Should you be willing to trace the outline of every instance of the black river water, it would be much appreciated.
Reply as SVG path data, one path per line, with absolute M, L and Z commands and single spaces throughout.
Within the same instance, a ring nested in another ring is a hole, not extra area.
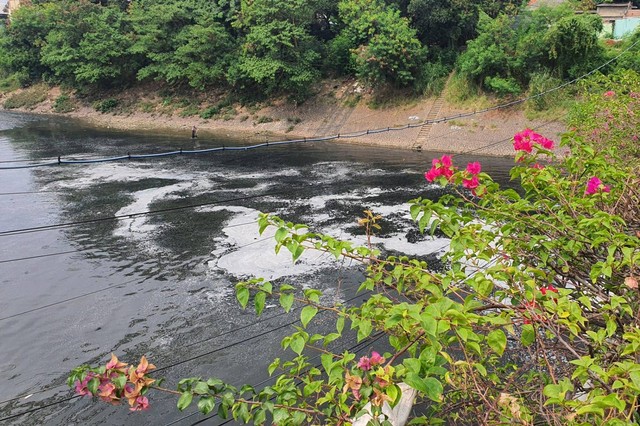
M 181 377 L 219 377 L 233 384 L 249 383 L 264 386 L 267 364 L 281 355 L 280 338 L 292 331 L 297 312 L 283 315 L 278 307 L 269 303 L 261 318 L 239 308 L 234 296 L 234 283 L 255 275 L 301 288 L 320 288 L 325 302 L 352 302 L 363 268 L 317 253 L 307 252 L 295 266 L 286 252 L 275 256 L 272 234 L 258 235 L 257 212 L 272 212 L 293 222 L 309 224 L 312 230 L 365 244 L 365 237 L 356 222 L 366 208 L 383 215 L 381 233 L 372 241 L 385 252 L 425 257 L 435 263 L 447 246 L 446 238 L 421 236 L 410 219 L 407 201 L 418 196 L 438 197 L 443 190 L 426 182 L 423 175 L 435 153 L 404 151 L 325 142 L 271 147 L 252 150 L 130 161 L 0 171 L 0 424 L 30 424 L 189 425 L 204 419 L 192 407 L 181 414 L 172 395 L 150 393 L 151 409 L 140 414 L 85 398 L 68 399 L 74 395 L 63 383 L 69 371 L 77 365 L 105 363 L 112 352 L 123 360 L 133 362 L 143 354 L 163 370 L 157 374 L 172 388 Z M 61 156 L 81 158 L 220 146 L 230 141 L 139 133 L 98 130 L 67 119 L 0 112 L 0 168 Z M 511 159 L 459 155 L 454 162 L 464 167 L 467 161 L 479 160 L 495 180 L 507 182 Z M 157 210 L 165 212 L 116 220 L 86 221 Z M 77 223 L 70 226 L 6 234 L 10 231 L 66 223 Z M 214 416 L 202 423 L 216 425 L 223 421 Z M 343 349 L 354 346 L 354 340 L 341 343 Z M 359 349 L 370 351 L 373 344 Z

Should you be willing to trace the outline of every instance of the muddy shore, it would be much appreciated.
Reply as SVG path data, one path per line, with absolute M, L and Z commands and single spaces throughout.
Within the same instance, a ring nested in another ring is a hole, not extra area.
M 89 106 L 78 104 L 73 111 L 62 114 L 54 112 L 55 99 L 61 95 L 59 89 L 51 88 L 46 100 L 32 108 L 11 110 L 42 114 L 72 117 L 96 127 L 134 131 L 138 130 L 182 135 L 190 139 L 192 127 L 197 126 L 199 136 L 229 138 L 249 142 L 270 142 L 288 139 L 323 137 L 377 129 L 400 127 L 410 124 L 418 124 L 425 121 L 453 117 L 470 111 L 452 106 L 442 98 L 425 97 L 394 106 L 371 108 L 365 97 L 355 96 L 359 89 L 356 85 L 318 94 L 300 106 L 282 101 L 259 107 L 235 107 L 233 113 L 220 118 L 204 119 L 197 115 L 185 116 L 179 108 L 162 108 L 162 102 L 153 95 L 137 94 L 139 104 L 144 97 L 148 101 L 147 105 L 159 105 L 147 112 L 134 108 L 114 113 L 102 113 Z M 339 138 L 340 142 L 389 147 L 410 150 L 424 150 L 448 153 L 478 153 L 483 155 L 508 156 L 513 154 L 511 139 L 513 134 L 527 127 L 532 128 L 552 139 L 558 139 L 566 129 L 562 122 L 554 120 L 528 120 L 522 111 L 517 109 L 504 109 L 402 130 L 395 130 L 353 138 Z M 0 97 L 0 106 L 4 101 L 10 94 Z

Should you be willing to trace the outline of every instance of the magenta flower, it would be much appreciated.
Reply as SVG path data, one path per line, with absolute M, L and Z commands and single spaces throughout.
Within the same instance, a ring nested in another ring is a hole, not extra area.
M 465 188 L 473 190 L 479 186 L 479 181 L 477 176 L 474 176 L 470 179 L 463 179 L 463 185 Z
M 615 96 L 616 93 L 615 92 L 610 90 L 610 91 L 605 92 L 604 95 L 606 97 L 611 97 Z
M 467 166 L 466 171 L 473 175 L 476 175 L 480 173 L 481 171 L 481 164 L 478 162 L 472 162 L 474 163 L 469 163 Z
M 432 159 L 432 167 L 429 171 L 425 173 L 425 179 L 430 182 L 433 182 L 436 178 L 440 176 L 444 176 L 449 180 L 452 176 L 454 172 L 452 166 L 452 162 L 451 157 L 447 155 L 443 155 L 440 159 Z
M 553 149 L 554 143 L 552 140 L 548 139 L 528 128 L 521 132 L 514 135 L 514 149 L 517 151 L 524 151 L 528 153 L 532 152 L 534 145 L 538 145 L 548 150 Z
M 532 165 L 532 168 L 541 170 L 545 168 L 546 167 L 538 163 L 536 163 Z
M 149 402 L 147 397 L 143 396 L 138 396 L 135 401 L 133 406 L 129 407 L 131 411 L 143 411 L 148 409 L 149 407 Z
M 91 392 L 88 388 L 88 382 L 94 377 L 93 373 L 88 373 L 86 377 L 81 381 L 77 380 L 75 383 L 75 390 L 77 394 L 81 396 L 88 395 L 93 395 Z
M 549 139 L 544 137 L 540 137 L 540 138 L 537 142 L 544 148 L 548 150 L 550 150 L 554 148 L 554 143 L 553 141 Z
M 370 363 L 372 366 L 379 365 L 385 362 L 385 358 L 383 357 L 378 353 L 374 351 L 373 351 L 370 359 Z
M 367 371 L 371 369 L 371 363 L 369 358 L 365 356 L 361 357 L 357 365 L 357 367 L 365 371 Z
M 425 179 L 430 182 L 433 182 L 437 177 L 441 175 L 441 169 L 433 168 L 431 169 L 425 173 Z
M 604 184 L 599 178 L 594 176 L 588 181 L 587 186 L 585 191 L 585 195 L 592 195 L 598 192 L 610 192 L 610 187 Z

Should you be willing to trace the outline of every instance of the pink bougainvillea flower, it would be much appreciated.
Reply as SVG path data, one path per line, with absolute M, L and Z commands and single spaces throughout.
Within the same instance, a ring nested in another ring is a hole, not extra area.
M 463 185 L 464 187 L 472 190 L 478 187 L 479 185 L 479 181 L 477 176 L 474 176 L 470 179 L 463 179 Z
M 145 356 L 142 356 L 139 364 L 137 368 L 136 369 L 136 373 L 140 375 L 144 374 L 156 368 L 154 364 L 150 364 L 147 360 Z
M 550 150 L 554 148 L 554 143 L 553 141 L 549 139 L 544 137 L 540 137 L 537 141 L 542 147 L 548 150 Z
M 104 401 L 114 404 L 114 405 L 119 403 L 119 399 L 116 393 L 116 388 L 114 384 L 110 382 L 99 386 L 98 391 L 99 389 L 99 397 Z
M 585 195 L 590 195 L 594 194 L 598 192 L 610 192 L 610 187 L 603 184 L 599 178 L 594 176 L 588 181 L 587 186 L 585 191 Z
M 369 358 L 365 356 L 361 357 L 357 365 L 357 367 L 365 371 L 367 371 L 371 369 L 371 362 Z
M 374 351 L 373 350 L 370 360 L 370 362 L 372 366 L 383 364 L 385 362 L 385 358 L 383 357 L 378 353 Z
M 472 163 L 468 163 L 466 170 L 468 172 L 473 175 L 476 175 L 480 173 L 481 171 L 481 164 L 478 162 L 474 162 Z
M 437 177 L 441 175 L 441 169 L 433 168 L 431 169 L 425 173 L 425 179 L 430 182 L 433 182 Z
M 604 95 L 606 97 L 612 97 L 616 95 L 615 91 L 610 91 L 612 90 L 605 92 Z
M 147 397 L 143 396 L 140 396 L 136 398 L 134 403 L 130 408 L 131 411 L 140 411 L 147 410 L 149 407 L 149 402 Z
M 345 384 L 343 388 L 343 393 L 345 393 L 349 390 L 351 390 L 353 395 L 356 400 L 359 400 L 361 396 L 359 392 L 363 382 L 361 377 L 354 375 L 352 375 L 347 371 L 345 375 Z
M 541 170 L 545 168 L 546 167 L 538 163 L 536 163 L 532 165 L 532 168 Z
M 543 147 L 545 149 L 549 150 L 553 149 L 554 145 L 553 141 L 539 134 L 528 128 L 514 135 L 514 149 L 517 151 L 523 151 L 528 153 L 532 152 L 534 145 L 538 145 Z
M 82 381 L 78 380 L 75 383 L 75 390 L 77 394 L 81 396 L 88 395 L 93 395 L 89 389 L 88 388 L 88 382 L 96 376 L 92 373 L 88 373 L 84 379 Z
M 444 155 L 439 159 L 432 159 L 432 167 L 429 171 L 425 173 L 425 179 L 430 182 L 433 182 L 437 177 L 442 176 L 446 177 L 447 179 L 451 178 L 454 172 L 452 165 L 452 161 L 450 156 Z
M 106 369 L 109 370 L 113 370 L 113 369 L 125 371 L 122 368 L 127 366 L 127 364 L 125 363 L 119 362 L 118 358 L 112 352 L 111 356 L 111 360 L 106 364 Z

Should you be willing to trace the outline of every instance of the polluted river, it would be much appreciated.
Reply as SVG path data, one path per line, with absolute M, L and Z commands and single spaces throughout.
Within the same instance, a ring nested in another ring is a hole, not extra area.
M 365 268 L 318 252 L 306 252 L 295 265 L 288 250 L 275 255 L 273 231 L 258 235 L 258 212 L 269 212 L 296 223 L 307 223 L 311 230 L 365 245 L 365 234 L 357 222 L 367 208 L 382 216 L 382 229 L 372 242 L 385 253 L 402 254 L 424 258 L 435 265 L 448 246 L 446 237 L 421 235 L 410 218 L 407 201 L 420 196 L 437 198 L 443 190 L 425 181 L 423 174 L 438 153 L 385 149 L 328 142 L 291 144 L 244 151 L 228 151 L 147 159 L 8 169 L 55 158 L 101 158 L 137 153 L 149 153 L 215 147 L 238 142 L 152 133 L 99 130 L 71 120 L 0 112 L 0 353 L 0 424 L 63 424 L 156 425 L 227 424 L 216 416 L 203 417 L 193 406 L 181 413 L 176 408 L 176 396 L 153 392 L 149 411 L 131 413 L 126 406 L 116 407 L 78 397 L 64 384 L 70 370 L 82 364 L 104 364 L 113 353 L 126 362 L 135 362 L 144 354 L 161 370 L 155 376 L 165 378 L 165 387 L 173 388 L 181 377 L 217 377 L 234 385 L 251 384 L 259 388 L 268 383 L 267 367 L 274 358 L 291 356 L 280 349 L 280 338 L 292 332 L 300 311 L 285 313 L 271 301 L 259 318 L 252 309 L 242 310 L 235 299 L 234 284 L 254 276 L 292 285 L 297 289 L 316 288 L 323 292 L 323 303 L 359 303 L 365 296 L 355 294 Z M 457 165 L 479 160 L 496 181 L 507 183 L 512 159 L 460 155 L 455 158 Z M 353 339 L 342 342 L 337 348 L 370 351 L 373 344 L 357 346 Z

